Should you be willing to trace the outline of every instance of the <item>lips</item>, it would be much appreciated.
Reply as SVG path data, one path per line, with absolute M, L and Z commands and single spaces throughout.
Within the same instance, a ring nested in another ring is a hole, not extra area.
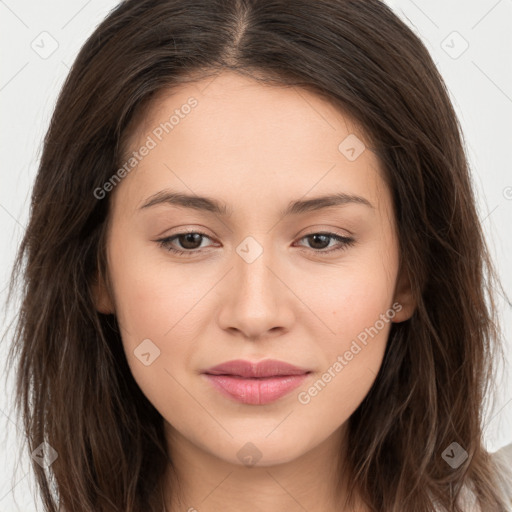
M 241 360 L 234 360 L 212 367 L 204 372 L 211 375 L 226 375 L 237 376 L 247 378 L 265 378 L 279 376 L 302 375 L 310 372 L 309 370 L 300 368 L 282 361 L 268 359 L 259 362 L 253 363 L 249 361 Z
M 234 360 L 212 367 L 204 372 L 205 377 L 213 386 L 225 396 L 245 404 L 254 405 L 262 405 L 273 402 L 287 394 L 302 383 L 311 372 L 282 361 L 272 360 L 265 360 L 257 363 L 241 360 Z

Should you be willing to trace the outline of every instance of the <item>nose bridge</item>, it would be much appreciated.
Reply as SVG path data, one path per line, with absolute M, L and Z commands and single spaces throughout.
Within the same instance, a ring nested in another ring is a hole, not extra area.
M 270 242 L 272 236 L 268 234 L 264 235 L 248 236 L 236 247 L 237 258 L 235 258 L 235 277 L 238 287 L 246 299 L 253 300 L 257 302 L 265 302 L 267 306 L 269 301 L 273 301 L 276 290 L 276 279 L 274 274 L 270 269 L 277 265 Z
M 279 266 L 276 255 L 270 246 L 271 235 L 249 235 L 236 247 L 233 262 L 233 270 L 229 287 L 226 291 L 228 296 L 222 304 L 220 319 L 223 328 L 233 328 L 244 333 L 248 337 L 256 337 L 264 335 L 266 331 L 280 327 L 286 327 L 291 320 L 290 312 L 287 307 L 286 288 L 276 274 L 279 275 Z

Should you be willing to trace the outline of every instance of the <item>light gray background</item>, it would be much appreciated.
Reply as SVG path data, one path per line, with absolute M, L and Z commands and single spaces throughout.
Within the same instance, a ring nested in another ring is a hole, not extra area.
M 512 0 L 433 1 L 419 0 L 389 0 L 388 4 L 424 41 L 445 80 L 463 128 L 478 195 L 480 214 L 506 293 L 512 296 L 512 239 L 510 227 L 512 223 L 512 176 L 510 163 L 512 104 L 512 69 L 510 55 L 512 48 Z M 99 23 L 118 2 L 111 0 L 30 0 L 0 0 L 0 38 L 2 50 L 2 62 L 0 78 L 1 133 L 0 208 L 0 300 L 5 300 L 7 282 L 16 247 L 21 239 L 28 217 L 29 195 L 35 176 L 43 138 L 59 91 L 78 50 Z M 0 469 L 0 512 L 35 511 L 37 501 L 33 496 L 34 482 L 25 459 L 19 461 L 18 454 L 21 432 L 12 411 L 11 388 L 0 393 L 0 450 L 2 463 Z M 502 301 L 500 305 L 506 344 L 507 359 L 497 403 L 488 415 L 485 439 L 488 450 L 493 451 L 512 442 L 512 390 L 510 385 L 512 350 L 511 309 Z M 2 334 L 14 311 L 10 308 L 2 316 Z M 6 343 L 0 345 L 0 358 L 5 361 Z

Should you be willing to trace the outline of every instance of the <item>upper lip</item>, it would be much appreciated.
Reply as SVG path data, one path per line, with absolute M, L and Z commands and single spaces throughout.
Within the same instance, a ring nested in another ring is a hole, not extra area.
M 246 378 L 260 378 L 276 376 L 282 376 L 299 375 L 309 373 L 309 370 L 300 368 L 291 364 L 277 360 L 269 359 L 257 362 L 252 362 L 244 360 L 233 360 L 219 364 L 204 371 L 204 373 L 212 375 L 227 375 L 238 376 Z

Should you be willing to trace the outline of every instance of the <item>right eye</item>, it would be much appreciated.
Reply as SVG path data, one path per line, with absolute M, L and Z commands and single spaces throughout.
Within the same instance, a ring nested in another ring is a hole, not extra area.
M 207 234 L 195 231 L 189 231 L 176 234 L 171 236 L 156 240 L 161 247 L 174 254 L 191 256 L 199 251 L 197 250 L 201 245 L 202 238 L 209 238 Z M 176 239 L 179 241 L 183 249 L 179 249 L 172 245 Z M 197 246 L 198 242 L 200 246 Z

